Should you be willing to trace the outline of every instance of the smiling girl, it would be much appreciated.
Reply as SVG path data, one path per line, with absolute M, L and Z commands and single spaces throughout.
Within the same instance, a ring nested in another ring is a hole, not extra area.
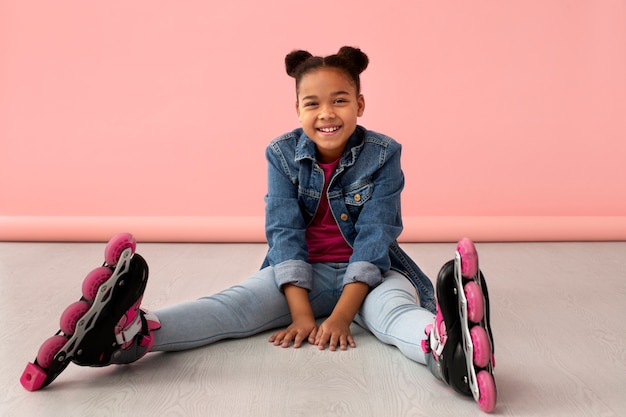
M 385 343 L 395 346 L 407 357 L 430 368 L 434 375 L 464 394 L 473 395 L 484 411 L 494 410 L 496 393 L 492 372 L 493 342 L 490 326 L 487 290 L 473 243 L 466 239 L 458 243 L 456 259 L 445 264 L 437 280 L 437 305 L 431 281 L 396 242 L 402 230 L 400 196 L 405 182 L 401 166 L 401 145 L 388 136 L 368 130 L 356 123 L 365 111 L 365 99 L 361 92 L 360 75 L 368 65 L 368 57 L 357 48 L 342 47 L 337 54 L 319 58 L 305 51 L 295 51 L 285 56 L 286 73 L 295 79 L 296 93 L 295 111 L 302 126 L 275 139 L 267 146 L 268 190 L 265 198 L 268 251 L 262 269 L 241 284 L 220 293 L 149 313 L 138 308 L 147 277 L 147 265 L 124 241 L 118 251 L 130 255 L 129 268 L 120 272 L 120 260 L 107 261 L 111 270 L 106 286 L 125 278 L 126 287 L 136 288 L 130 297 L 128 289 L 115 292 L 105 301 L 87 299 L 88 315 L 98 310 L 92 330 L 79 331 L 68 325 L 56 339 L 61 346 L 39 355 L 36 363 L 28 366 L 21 383 L 29 389 L 38 389 L 50 383 L 62 370 L 54 370 L 55 362 L 101 365 L 132 362 L 150 351 L 172 351 L 190 349 L 230 338 L 241 338 L 273 329 L 269 342 L 276 346 L 300 348 L 306 341 L 321 350 L 344 350 L 357 347 L 349 327 L 354 321 Z M 92 361 L 65 352 L 67 339 L 82 352 L 97 351 Z M 115 323 L 114 349 L 103 350 L 103 334 L 110 332 Z M 99 282 L 94 294 L 106 284 Z M 108 246 L 118 246 L 117 237 Z M 469 307 L 459 307 L 469 300 Z M 34 384 L 39 375 L 43 380 Z

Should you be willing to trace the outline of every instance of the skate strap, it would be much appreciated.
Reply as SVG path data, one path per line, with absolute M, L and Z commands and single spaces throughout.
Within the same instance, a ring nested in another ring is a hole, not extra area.
M 134 323 L 115 334 L 116 340 L 119 345 L 123 345 L 130 341 L 134 338 L 136 334 L 140 332 L 142 328 L 141 314 L 136 314 Z
M 161 326 L 160 321 L 158 318 L 152 311 L 142 308 L 144 318 L 145 318 L 148 325 L 148 330 L 152 331 L 160 329 Z
M 440 357 L 444 349 L 447 338 L 447 334 L 439 335 L 439 330 L 435 324 L 431 331 L 429 336 L 430 340 L 430 348 L 434 353 L 436 358 Z M 443 324 L 443 321 L 440 323 Z
M 445 346 L 445 342 L 443 342 L 439 339 L 438 335 L 435 334 L 435 332 L 432 332 L 430 338 L 430 342 L 431 348 L 434 352 L 435 353 L 435 357 L 437 358 L 441 355 L 443 351 Z

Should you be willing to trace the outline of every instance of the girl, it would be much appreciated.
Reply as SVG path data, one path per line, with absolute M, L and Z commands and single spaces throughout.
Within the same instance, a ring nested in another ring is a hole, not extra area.
M 26 389 L 35 390 L 47 385 L 72 361 L 81 365 L 102 365 L 134 362 L 149 351 L 172 351 L 196 348 L 227 338 L 240 338 L 277 328 L 268 341 L 276 346 L 299 348 L 306 341 L 319 349 L 344 350 L 357 346 L 349 328 L 353 321 L 372 332 L 381 341 L 395 346 L 407 357 L 430 368 L 433 374 L 460 392 L 474 395 L 483 409 L 490 412 L 495 404 L 495 387 L 492 375 L 492 348 L 487 291 L 471 240 L 460 241 L 456 260 L 445 265 L 437 281 L 439 305 L 435 304 L 433 284 L 396 243 L 401 231 L 400 196 L 404 183 L 400 163 L 401 147 L 395 140 L 357 125 L 366 105 L 360 87 L 360 74 L 368 65 L 368 57 L 359 49 L 343 46 L 336 55 L 317 57 L 305 51 L 291 52 L 285 60 L 287 74 L 296 79 L 296 112 L 302 127 L 274 139 L 265 150 L 268 163 L 268 191 L 266 197 L 266 235 L 269 248 L 262 269 L 243 283 L 212 296 L 151 312 L 138 309 L 147 279 L 147 264 L 135 251 L 131 235 L 119 235 L 107 245 L 106 265 L 86 277 L 79 308 L 71 304 L 62 316 L 62 332 L 43 344 L 35 362 L 28 365 L 21 380 Z M 469 308 L 458 307 L 468 293 Z

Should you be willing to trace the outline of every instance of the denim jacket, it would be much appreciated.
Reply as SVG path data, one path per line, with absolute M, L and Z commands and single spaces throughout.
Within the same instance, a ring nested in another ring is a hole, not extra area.
M 357 126 L 349 141 L 336 170 L 329 182 L 327 195 L 331 211 L 345 240 L 353 249 L 343 281 L 344 285 L 355 281 L 364 282 L 373 287 L 382 282 L 384 273 L 391 269 L 397 270 L 408 278 L 418 291 L 421 306 L 435 313 L 434 289 L 431 281 L 398 245 L 397 238 L 402 230 L 400 195 L 404 185 L 404 177 L 400 165 L 401 145 L 389 137 Z M 265 198 L 266 208 L 266 236 L 269 248 L 262 267 L 273 265 L 277 284 L 281 286 L 290 283 L 311 290 L 312 268 L 307 261 L 308 253 L 305 238 L 306 227 L 312 222 L 320 201 L 325 179 L 323 170 L 317 165 L 315 144 L 298 128 L 273 140 L 265 150 L 268 163 L 268 192 Z

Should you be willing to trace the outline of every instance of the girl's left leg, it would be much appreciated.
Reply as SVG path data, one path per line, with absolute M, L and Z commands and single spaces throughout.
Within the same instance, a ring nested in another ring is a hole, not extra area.
M 369 293 L 355 319 L 356 323 L 372 332 L 382 342 L 395 346 L 408 358 L 422 364 L 426 364 L 426 358 L 421 346 L 424 335 L 424 328 L 433 322 L 434 315 L 420 306 L 415 289 L 408 279 L 398 272 L 390 270 L 385 276 L 383 282 Z

